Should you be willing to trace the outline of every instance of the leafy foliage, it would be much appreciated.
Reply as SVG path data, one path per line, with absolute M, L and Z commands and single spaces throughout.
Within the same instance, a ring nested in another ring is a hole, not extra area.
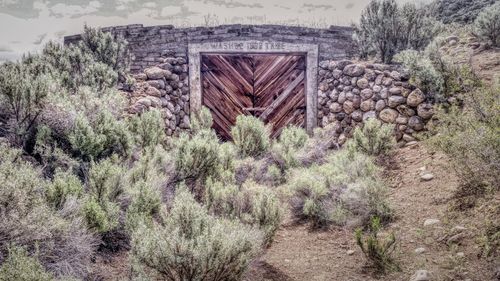
M 25 249 L 19 247 L 11 246 L 8 250 L 8 254 L 7 258 L 0 267 L 0 280 L 3 281 L 13 280 L 26 281 L 45 281 L 54 280 L 53 276 L 45 270 L 38 260 L 34 257 L 30 257 Z
M 498 141 L 500 136 L 498 129 L 500 125 L 500 87 L 498 83 L 490 88 L 480 88 L 463 96 L 463 108 L 456 104 L 448 108 L 442 107 L 438 109 L 436 115 L 439 121 L 430 128 L 432 135 L 428 142 L 435 148 L 444 152 L 452 159 L 452 164 L 463 183 L 463 187 L 469 190 L 461 190 L 471 195 L 481 191 L 485 184 L 495 189 L 499 189 L 497 177 L 499 171 L 500 147 Z
M 475 28 L 477 33 L 480 37 L 484 39 L 489 40 L 493 46 L 500 47 L 500 3 L 496 3 L 481 12 L 476 19 L 474 23 Z
M 434 16 L 439 20 L 446 24 L 455 23 L 466 24 L 474 22 L 479 13 L 484 9 L 496 2 L 496 0 L 476 0 L 472 1 L 466 0 L 436 0 L 429 6 L 429 10 L 434 11 Z
M 439 30 L 438 26 L 432 18 L 428 15 L 426 10 L 422 8 L 417 8 L 414 4 L 408 3 L 401 7 L 393 0 L 372 0 L 363 11 L 361 17 L 359 26 L 356 26 L 356 34 L 355 38 L 358 42 L 358 47 L 360 50 L 362 59 L 375 54 L 384 63 L 391 63 L 394 55 L 403 50 L 410 49 L 419 50 L 425 48 Z
M 260 233 L 238 222 L 213 217 L 208 214 L 206 210 L 195 201 L 191 194 L 181 187 L 176 196 L 169 214 L 165 216 L 162 224 L 156 224 L 150 227 L 144 226 L 139 227 L 133 234 L 132 253 L 140 265 L 150 269 L 150 275 L 167 280 L 240 280 L 250 261 L 256 255 L 261 242 Z
M 160 111 L 156 110 L 150 110 L 138 116 L 133 117 L 130 123 L 130 130 L 135 139 L 135 144 L 141 147 L 155 146 L 163 143 L 165 136 L 165 129 L 164 120 L 161 115 Z
M 376 156 L 388 153 L 392 149 L 395 144 L 395 140 L 393 136 L 393 131 L 394 129 L 392 125 L 382 124 L 379 120 L 374 118 L 369 118 L 364 124 L 362 128 L 356 128 L 353 134 L 352 140 L 348 141 L 347 145 L 348 149 L 362 152 L 368 155 L 372 156 Z
M 268 129 L 267 129 L 262 121 L 252 116 L 238 115 L 235 126 L 231 130 L 231 134 L 233 138 L 234 143 L 238 149 L 239 153 L 244 156 L 258 156 L 264 153 L 268 149 L 270 145 Z

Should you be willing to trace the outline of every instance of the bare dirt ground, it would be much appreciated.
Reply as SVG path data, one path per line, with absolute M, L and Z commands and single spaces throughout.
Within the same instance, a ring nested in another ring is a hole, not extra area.
M 476 227 L 485 221 L 479 210 L 472 209 L 462 212 L 454 210 L 451 206 L 453 193 L 458 185 L 457 179 L 447 166 L 445 157 L 438 154 L 430 154 L 420 143 L 397 150 L 392 166 L 397 168 L 384 173 L 391 187 L 390 200 L 397 218 L 384 229 L 388 232 L 394 232 L 398 240 L 397 256 L 400 263 L 401 271 L 382 276 L 373 276 L 365 266 L 365 258 L 355 243 L 352 229 L 333 229 L 329 231 L 312 232 L 307 226 L 287 223 L 280 229 L 272 245 L 262 257 L 260 261 L 255 263 L 248 274 L 247 280 L 274 280 L 316 281 L 325 280 L 339 281 L 376 280 L 410 280 L 411 275 L 418 269 L 424 269 L 431 272 L 433 280 L 469 280 L 476 281 L 496 280 L 495 269 L 500 266 L 500 262 L 477 257 L 480 252 L 476 240 L 481 234 Z M 421 181 L 420 174 L 424 169 L 434 175 L 434 179 L 427 181 Z M 439 219 L 441 223 L 424 227 L 425 219 Z M 499 206 L 500 196 L 489 200 L 489 206 Z M 414 251 L 418 248 L 425 248 L 424 252 L 418 254 Z

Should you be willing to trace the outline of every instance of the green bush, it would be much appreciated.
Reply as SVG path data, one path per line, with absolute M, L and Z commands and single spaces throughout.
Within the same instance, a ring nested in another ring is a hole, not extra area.
M 220 151 L 220 147 L 218 139 L 213 131 L 201 131 L 190 138 L 187 134 L 181 135 L 178 141 L 174 156 L 175 158 L 175 166 L 180 180 L 195 181 L 203 184 L 208 176 L 215 176 L 216 171 L 219 171 L 220 159 L 219 153 Z
M 379 170 L 370 157 L 357 151 L 348 151 L 344 149 L 333 154 L 327 162 L 320 166 L 313 166 L 293 171 L 289 183 L 292 192 L 291 209 L 294 216 L 300 220 L 312 222 L 312 227 L 319 228 L 324 228 L 333 224 L 342 225 L 349 221 L 353 224 L 363 225 L 367 223 L 370 217 L 375 215 L 381 217 L 386 221 L 390 219 L 392 214 L 387 201 L 387 189 L 384 183 L 378 177 Z
M 213 122 L 212 115 L 209 109 L 205 107 L 202 107 L 200 111 L 194 113 L 194 115 L 191 121 L 191 130 L 196 133 L 202 130 L 207 130 L 211 129 Z
M 385 273 L 389 271 L 399 270 L 399 266 L 394 259 L 393 255 L 395 248 L 396 239 L 394 234 L 391 234 L 383 241 L 379 238 L 378 233 L 381 228 L 380 219 L 377 217 L 372 217 L 369 236 L 363 237 L 363 233 L 361 229 L 357 229 L 355 233 L 355 238 L 358 245 L 368 260 L 374 268 L 376 270 L 380 273 Z
M 67 200 L 72 197 L 77 198 L 81 197 L 83 193 L 83 186 L 79 179 L 75 175 L 68 171 L 64 172 L 60 170 L 56 171 L 53 181 L 46 187 L 46 194 L 47 200 L 51 205 L 57 209 L 62 208 Z
M 8 281 L 12 280 L 21 281 L 45 281 L 54 280 L 53 276 L 45 270 L 36 257 L 30 257 L 25 249 L 20 247 L 11 246 L 8 250 L 8 255 L 7 257 L 0 267 L 0 281 Z
M 139 265 L 149 269 L 148 272 L 151 278 L 159 278 L 167 280 L 240 280 L 252 259 L 256 257 L 262 241 L 260 232 L 235 221 L 220 219 L 210 216 L 204 208 L 195 201 L 191 194 L 181 187 L 178 191 L 170 211 L 165 217 L 163 223 L 148 227 L 143 225 L 137 228 L 132 237 L 132 255 Z
M 437 109 L 435 115 L 438 121 L 432 124 L 430 128 L 431 138 L 427 141 L 431 146 L 445 153 L 451 159 L 450 164 L 457 172 L 462 184 L 464 195 L 473 195 L 481 192 L 485 186 L 498 190 L 499 186 L 498 180 L 500 152 L 500 145 L 498 141 L 500 134 L 498 130 L 500 126 L 500 86 L 498 82 L 490 88 L 480 88 L 462 96 L 463 106 L 454 105 L 448 108 L 442 107 Z
M 129 153 L 131 146 L 131 136 L 126 126 L 125 122 L 118 120 L 107 111 L 103 111 L 98 115 L 96 120 L 92 123 L 89 122 L 86 117 L 79 115 L 76 120 L 74 129 L 69 136 L 69 140 L 72 146 L 73 150 L 77 151 L 82 158 L 90 160 L 95 160 L 116 153 L 122 155 L 126 155 Z
M 109 158 L 98 163 L 94 163 L 90 169 L 87 184 L 87 199 L 84 205 L 83 211 L 89 227 L 100 233 L 108 232 L 114 229 L 118 226 L 118 219 L 120 210 L 117 202 L 119 197 L 124 193 L 126 182 L 124 168 L 118 165 L 113 163 L 113 159 Z
M 363 11 L 361 17 L 359 26 L 356 26 L 355 40 L 356 39 L 363 58 L 373 55 L 378 56 L 382 62 L 387 63 L 392 62 L 393 56 L 402 50 L 411 49 L 419 50 L 425 48 L 432 39 L 439 31 L 439 27 L 424 8 L 416 8 L 415 4 L 408 3 L 401 7 L 393 0 L 372 0 Z
M 237 118 L 235 126 L 231 129 L 231 133 L 234 142 L 240 154 L 244 156 L 251 156 L 255 157 L 260 155 L 267 151 L 270 145 L 268 129 L 267 129 L 262 121 L 252 116 L 239 115 Z
M 435 17 L 439 20 L 446 24 L 455 23 L 464 24 L 468 24 L 474 22 L 480 12 L 489 6 L 495 3 L 498 0 L 476 0 L 472 1 L 468 0 L 435 0 L 430 5 L 428 9 L 433 12 Z
M 72 212 L 70 208 L 66 206 L 59 212 L 48 206 L 44 196 L 48 183 L 32 165 L 22 160 L 21 151 L 10 148 L 2 144 L 0 148 L 0 181 L 2 185 L 0 189 L 0 256 L 7 256 L 8 244 L 15 244 L 23 247 L 31 253 L 36 251 L 41 264 L 50 272 L 57 276 L 71 276 L 83 278 L 88 274 L 90 265 L 90 257 L 94 254 L 95 239 L 88 231 L 76 212 Z
M 144 148 L 148 146 L 155 146 L 163 143 L 165 136 L 165 131 L 164 120 L 161 115 L 160 111 L 156 110 L 150 110 L 143 113 L 139 116 L 134 116 L 130 123 L 130 130 L 135 139 L 135 143 L 140 147 Z
M 284 128 L 279 138 L 278 142 L 273 143 L 271 149 L 272 155 L 274 159 L 280 166 L 283 170 L 287 170 L 291 168 L 296 167 L 301 163 L 298 158 L 300 149 L 304 147 L 309 138 L 305 130 L 299 127 L 289 126 Z
M 257 226 L 264 234 L 264 243 L 268 246 L 272 241 L 274 235 L 281 223 L 282 214 L 278 199 L 272 190 L 267 187 L 261 186 L 251 182 L 243 185 L 239 187 L 235 185 L 212 180 L 208 178 L 206 185 L 205 202 L 208 210 L 215 215 L 230 218 L 237 218 L 243 223 Z
M 28 142 L 34 138 L 38 117 L 43 109 L 52 81 L 47 75 L 35 73 L 34 64 L 19 62 L 15 63 L 7 63 L 0 65 L 0 120 L 5 119 L 0 126 L 0 131 L 5 131 L 1 133 L 7 136 L 15 144 L 26 148 Z
M 435 97 L 439 99 L 445 89 L 445 82 L 441 72 L 436 69 L 432 61 L 423 53 L 413 50 L 408 50 L 399 53 L 395 57 L 395 62 L 400 63 L 405 69 L 409 70 L 411 77 L 410 81 L 423 91 L 423 92 Z
M 476 33 L 480 37 L 491 42 L 492 45 L 498 47 L 500 46 L 500 3 L 497 3 L 485 9 L 479 14 L 474 23 Z
M 362 128 L 359 127 L 355 129 L 352 139 L 347 142 L 347 149 L 352 150 L 359 151 L 371 156 L 376 156 L 388 153 L 395 145 L 395 140 L 393 136 L 394 127 L 393 125 L 383 124 L 378 120 L 374 118 L 370 118 L 364 123 Z

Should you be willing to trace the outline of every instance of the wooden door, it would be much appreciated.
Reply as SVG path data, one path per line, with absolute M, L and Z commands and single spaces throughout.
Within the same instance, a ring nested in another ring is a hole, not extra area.
M 235 124 L 236 118 L 239 114 L 253 115 L 259 118 L 271 127 L 272 138 L 278 136 L 284 127 L 291 124 L 304 127 L 306 106 L 305 99 L 305 59 L 304 55 L 246 54 L 208 54 L 202 56 L 201 70 L 202 74 L 202 103 L 211 110 L 214 121 L 213 127 L 222 138 L 227 140 L 231 139 L 230 133 L 231 127 Z

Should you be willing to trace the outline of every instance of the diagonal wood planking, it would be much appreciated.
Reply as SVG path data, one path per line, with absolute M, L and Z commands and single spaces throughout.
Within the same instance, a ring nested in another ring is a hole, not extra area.
M 213 127 L 223 139 L 230 140 L 230 128 L 235 124 L 236 118 L 239 114 L 253 115 L 260 118 L 267 124 L 271 125 L 271 137 L 277 137 L 285 126 L 290 125 L 305 126 L 306 103 L 305 96 L 305 59 L 304 55 L 264 54 L 208 54 L 202 56 L 202 66 L 201 64 L 203 96 L 202 103 L 211 110 L 214 121 Z

